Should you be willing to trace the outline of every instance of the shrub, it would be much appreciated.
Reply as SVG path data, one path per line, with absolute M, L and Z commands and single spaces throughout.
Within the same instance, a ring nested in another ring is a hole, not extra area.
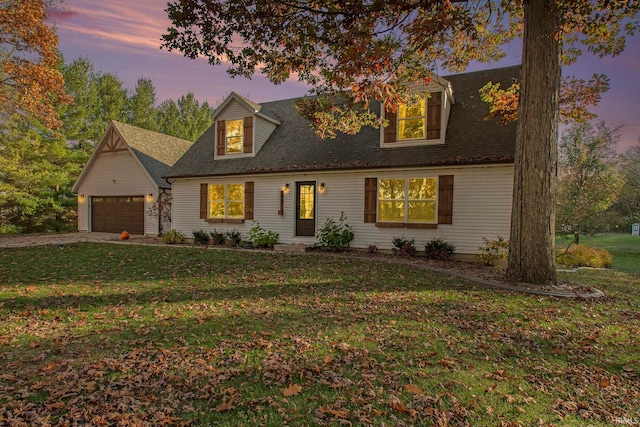
M 314 246 L 320 248 L 329 248 L 332 252 L 337 252 L 349 246 L 351 241 L 355 238 L 351 226 L 345 223 L 346 219 L 343 212 L 337 221 L 332 217 L 328 218 L 323 226 L 316 234 L 317 241 Z
M 176 230 L 172 230 L 162 235 L 161 239 L 163 243 L 168 244 L 173 244 L 184 243 L 185 239 L 185 235 L 180 232 Z
M 446 241 L 442 238 L 438 238 L 430 241 L 425 244 L 425 253 L 427 258 L 437 260 L 447 260 L 450 256 L 454 254 L 455 250 L 455 245 Z
M 394 246 L 393 251 L 395 255 L 402 256 L 411 256 L 415 255 L 416 250 L 415 239 L 410 239 L 404 236 L 399 237 L 394 237 L 392 242 Z
M 192 233 L 194 240 L 196 244 L 207 245 L 208 245 L 209 241 L 210 241 L 210 237 L 209 233 L 203 230 L 194 230 Z
M 214 229 L 210 234 L 211 239 L 210 240 L 213 245 L 223 245 L 225 241 L 225 234 Z
M 240 232 L 236 229 L 234 229 L 224 233 L 224 239 L 225 245 L 232 247 L 237 247 L 240 243 L 242 240 L 242 236 Z
M 378 247 L 374 244 L 372 244 L 367 247 L 368 254 L 369 253 L 374 254 L 378 252 Z
M 253 247 L 260 248 L 267 248 L 272 249 L 278 241 L 279 237 L 279 233 L 268 231 L 264 229 L 255 221 L 253 226 L 249 232 L 249 239 L 252 243 Z
M 556 260 L 558 264 L 575 267 L 611 268 L 613 264 L 613 257 L 609 252 L 605 250 L 582 245 L 573 245 L 566 251 L 564 251 L 556 255 Z
M 506 259 L 508 255 L 509 242 L 499 235 L 498 238 L 494 240 L 482 239 L 486 242 L 484 246 L 479 247 L 480 252 L 477 256 L 479 263 L 486 266 L 496 266 L 498 259 Z
M 0 235 L 13 235 L 22 234 L 24 231 L 24 229 L 20 227 L 13 224 L 1 224 L 0 227 Z

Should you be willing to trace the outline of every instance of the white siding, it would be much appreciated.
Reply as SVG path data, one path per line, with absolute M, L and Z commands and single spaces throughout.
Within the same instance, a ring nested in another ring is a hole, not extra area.
M 346 216 L 348 224 L 352 225 L 355 237 L 351 247 L 364 248 L 373 243 L 382 249 L 392 249 L 392 238 L 403 235 L 416 239 L 418 249 L 422 250 L 425 242 L 434 238 L 441 237 L 456 245 L 456 252 L 460 254 L 476 253 L 479 246 L 483 246 L 483 237 L 509 236 L 512 189 L 513 165 L 500 166 L 371 171 L 366 172 L 310 173 L 252 176 L 232 178 L 175 179 L 173 184 L 172 227 L 190 237 L 195 229 L 226 231 L 234 228 L 240 230 L 245 238 L 252 225 L 251 221 L 241 224 L 206 223 L 199 218 L 199 197 L 200 183 L 224 183 L 254 181 L 254 218 L 264 229 L 279 232 L 281 243 L 312 243 L 315 239 L 311 237 L 295 237 L 295 181 L 314 181 L 326 184 L 326 193 L 316 195 L 316 229 L 322 226 L 328 217 L 338 218 L 343 211 Z M 364 186 L 366 177 L 391 178 L 434 177 L 440 175 L 454 175 L 453 225 L 438 225 L 438 229 L 379 228 L 374 224 L 364 223 Z M 284 216 L 278 216 L 281 186 L 289 182 L 291 190 L 285 197 Z
M 96 157 L 78 189 L 77 194 L 86 196 L 84 202 L 78 204 L 78 231 L 89 231 L 90 201 L 92 196 L 143 196 L 152 192 L 154 201 L 158 195 L 158 189 L 139 164 L 128 151 L 99 153 Z M 145 234 L 158 235 L 158 222 L 157 217 L 147 217 L 147 209 L 151 202 L 145 200 Z
M 257 154 L 260 150 L 268 138 L 275 129 L 276 125 L 260 117 L 255 116 L 254 121 L 254 146 L 255 154 Z
M 234 120 L 241 119 L 246 116 L 254 114 L 254 111 L 251 111 L 246 108 L 240 103 L 233 98 L 216 119 L 217 120 Z

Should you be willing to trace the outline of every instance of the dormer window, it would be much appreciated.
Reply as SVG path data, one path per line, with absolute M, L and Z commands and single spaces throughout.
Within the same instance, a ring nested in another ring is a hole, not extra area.
M 388 126 L 384 128 L 381 147 L 407 146 L 427 144 L 439 144 L 444 143 L 444 137 L 446 126 L 446 120 L 449 111 L 443 103 L 443 91 L 433 91 L 423 99 L 413 104 L 398 105 L 397 113 L 385 112 L 385 117 L 388 121 Z
M 240 119 L 222 120 L 217 120 L 216 154 L 217 158 L 223 158 L 228 155 L 230 158 L 234 158 L 238 155 L 248 154 L 252 154 L 253 150 L 253 116 L 248 116 Z
M 242 119 L 238 120 L 232 120 L 226 121 L 225 125 L 226 127 L 225 132 L 225 136 L 226 140 L 225 145 L 226 149 L 225 150 L 226 154 L 243 153 L 243 120 Z
M 412 105 L 400 105 L 398 109 L 398 140 L 425 139 L 426 115 L 425 100 L 423 99 L 419 102 Z

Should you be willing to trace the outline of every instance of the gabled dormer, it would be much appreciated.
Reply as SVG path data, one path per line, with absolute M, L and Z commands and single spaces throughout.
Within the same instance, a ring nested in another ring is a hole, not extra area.
M 232 92 L 214 112 L 213 117 L 216 128 L 214 146 L 214 160 L 220 160 L 247 157 L 252 157 L 256 155 L 280 122 L 260 105 L 244 97 Z
M 451 83 L 435 74 L 428 85 L 417 85 L 413 88 L 412 93 L 425 93 L 420 102 L 412 105 L 399 105 L 395 113 L 382 110 L 381 114 L 388 120 L 388 127 L 381 128 L 380 139 L 382 148 L 390 148 L 412 146 L 444 144 L 447 127 L 451 106 L 454 102 Z

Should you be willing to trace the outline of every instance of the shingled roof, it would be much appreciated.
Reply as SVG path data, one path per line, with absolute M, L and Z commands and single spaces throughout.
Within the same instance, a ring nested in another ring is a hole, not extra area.
M 116 121 L 112 121 L 104 136 L 111 132 L 118 132 L 133 154 L 140 162 L 156 185 L 160 188 L 171 188 L 163 177 L 182 155 L 193 145 L 191 141 L 151 131 Z M 73 187 L 73 191 L 76 191 L 98 155 L 101 146 L 98 144 Z
M 194 143 L 191 141 L 148 130 L 116 121 L 112 121 L 112 123 L 150 175 L 156 184 L 161 188 L 169 187 L 163 177 L 167 172 Z
M 455 101 L 451 111 L 444 144 L 408 147 L 380 148 L 380 130 L 367 127 L 354 136 L 339 134 L 334 140 L 321 140 L 315 135 L 308 122 L 295 111 L 295 99 L 261 103 L 262 108 L 272 113 L 281 123 L 270 136 L 262 148 L 254 157 L 214 160 L 215 126 L 211 126 L 164 176 L 168 178 L 235 175 L 295 171 L 386 168 L 503 163 L 513 163 L 515 147 L 515 123 L 504 125 L 498 124 L 496 120 L 484 120 L 489 113 L 488 106 L 479 98 L 479 89 L 490 81 L 508 88 L 520 75 L 520 65 L 503 68 L 444 76 L 452 85 Z M 372 111 L 379 112 L 379 104 L 371 105 Z

